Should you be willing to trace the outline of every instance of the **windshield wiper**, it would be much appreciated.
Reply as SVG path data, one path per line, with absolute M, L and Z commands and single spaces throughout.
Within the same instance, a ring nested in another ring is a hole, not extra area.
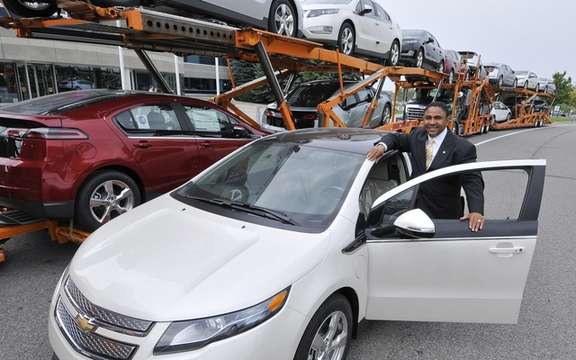
M 205 202 L 216 205 L 246 212 L 256 215 L 260 216 L 264 216 L 270 219 L 276 220 L 287 224 L 294 225 L 298 225 L 289 216 L 281 212 L 261 207 L 246 203 L 240 202 L 235 202 L 219 199 L 213 199 L 201 197 L 193 196 L 187 196 L 188 198 L 196 200 Z

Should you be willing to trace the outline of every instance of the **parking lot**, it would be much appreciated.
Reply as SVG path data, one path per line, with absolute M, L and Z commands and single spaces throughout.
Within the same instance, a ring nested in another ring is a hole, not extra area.
M 570 200 L 576 198 L 576 170 L 574 166 L 572 149 L 576 138 L 576 125 L 562 125 L 543 128 L 497 132 L 471 138 L 472 142 L 478 144 L 479 161 L 513 159 L 547 158 L 548 163 L 545 190 L 540 218 L 539 241 L 528 279 L 518 325 L 503 325 L 385 322 L 365 321 L 361 325 L 358 339 L 353 342 L 350 357 L 355 360 L 386 359 L 432 359 L 436 360 L 465 359 L 535 359 L 571 359 L 576 350 L 573 340 L 576 336 L 576 279 L 573 275 L 576 270 L 576 248 L 571 234 L 576 233 L 576 224 L 573 220 L 576 204 Z M 50 298 L 58 277 L 76 250 L 74 245 L 60 246 L 50 241 L 46 234 L 40 233 L 16 238 L 5 244 L 9 260 L 0 266 L 0 301 L 2 305 L 0 335 L 0 358 L 8 360 L 31 360 L 50 359 L 51 353 L 46 331 Z

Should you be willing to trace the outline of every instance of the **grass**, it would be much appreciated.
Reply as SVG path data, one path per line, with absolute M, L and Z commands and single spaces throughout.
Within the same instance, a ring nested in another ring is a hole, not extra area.
M 551 121 L 554 123 L 564 123 L 575 122 L 576 120 L 575 118 L 571 117 L 567 117 L 551 116 Z

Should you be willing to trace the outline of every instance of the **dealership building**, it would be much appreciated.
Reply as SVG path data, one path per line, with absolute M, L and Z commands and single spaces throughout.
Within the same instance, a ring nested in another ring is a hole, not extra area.
M 152 78 L 138 57 L 133 51 L 114 46 L 105 46 L 72 42 L 17 38 L 14 31 L 0 28 L 0 103 L 9 103 L 70 90 L 97 88 L 136 90 L 150 90 L 155 87 Z M 200 56 L 178 57 L 170 53 L 148 53 L 158 69 L 164 76 L 173 89 L 179 90 L 179 94 L 215 94 L 218 89 L 226 90 L 230 84 L 227 78 L 227 70 L 225 66 L 214 66 L 217 61 L 214 57 Z M 5 15 L 4 9 L 0 7 L 0 17 Z M 217 88 L 217 77 L 220 81 Z

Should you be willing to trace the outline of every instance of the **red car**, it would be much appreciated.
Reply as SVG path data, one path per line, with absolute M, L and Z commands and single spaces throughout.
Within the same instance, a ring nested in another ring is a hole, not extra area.
M 254 128 L 213 103 L 192 98 L 136 92 L 105 90 L 81 90 L 43 97 L 4 107 L 0 111 L 0 206 L 23 211 L 34 217 L 57 219 L 75 219 L 75 224 L 86 230 L 93 230 L 109 220 L 154 197 L 177 187 L 221 158 L 245 144 L 268 133 Z
M 461 70 L 461 58 L 458 52 L 453 50 L 445 50 L 444 67 L 444 73 L 449 74 L 448 82 L 453 83 L 457 80 L 457 75 Z

